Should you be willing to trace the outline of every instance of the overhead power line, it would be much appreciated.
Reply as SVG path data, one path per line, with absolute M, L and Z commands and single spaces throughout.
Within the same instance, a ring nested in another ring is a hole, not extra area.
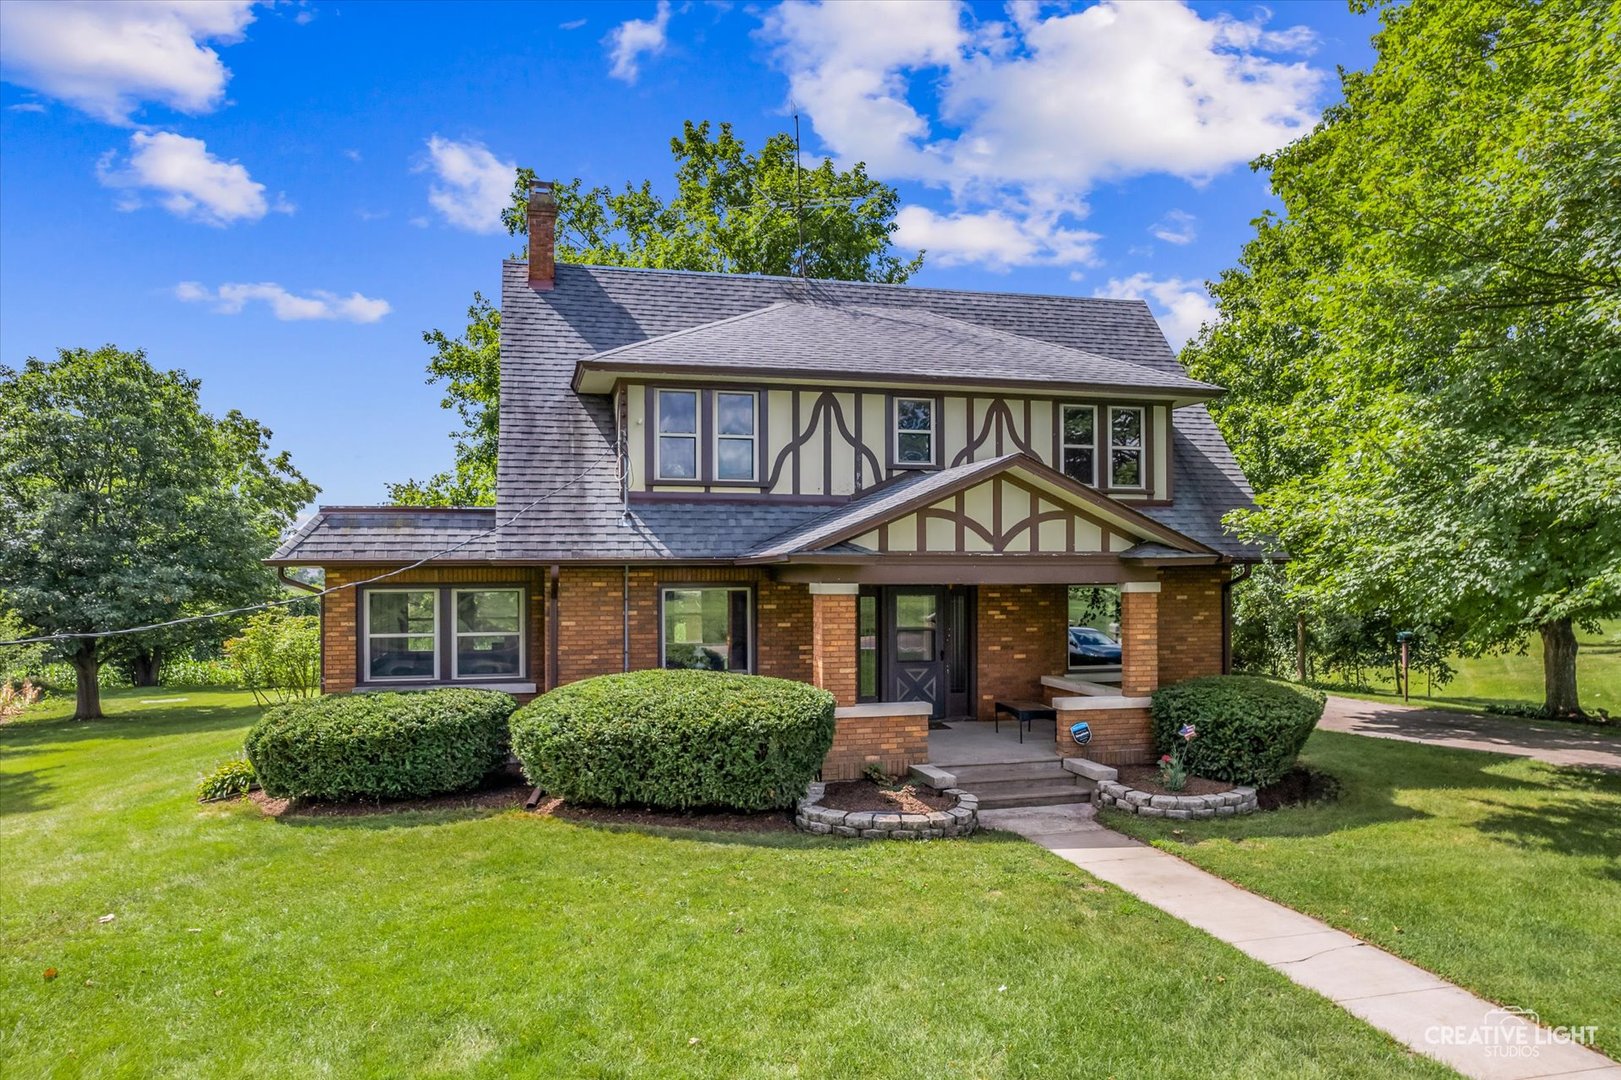
M 122 636 L 148 632 L 278 608 L 318 599 L 344 590 L 357 588 L 400 575 L 457 552 L 478 541 L 494 535 L 518 520 L 526 513 L 578 483 L 592 472 L 598 461 L 562 484 L 538 496 L 503 521 L 498 521 L 493 527 L 407 565 L 368 578 L 323 589 L 305 596 L 293 597 L 138 626 L 109 630 L 85 632 L 68 632 L 0 641 L 0 647 Z

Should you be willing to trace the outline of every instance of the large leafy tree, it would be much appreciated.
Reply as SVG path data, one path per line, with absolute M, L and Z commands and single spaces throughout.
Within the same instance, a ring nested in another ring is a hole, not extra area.
M 53 362 L 30 358 L 20 370 L 0 366 L 0 574 L 6 601 L 23 623 L 45 634 L 84 634 L 61 642 L 59 648 L 76 670 L 78 719 L 101 716 L 98 679 L 102 663 L 159 648 L 174 639 L 163 633 L 109 637 L 103 632 L 180 618 L 208 609 L 238 606 L 278 594 L 273 572 L 259 564 L 297 512 L 318 490 L 296 471 L 286 453 L 269 454 L 269 430 L 234 411 L 219 419 L 200 409 L 197 382 L 180 372 L 155 370 L 142 354 L 107 346 L 96 350 L 64 349 Z
M 687 123 L 670 145 L 676 165 L 673 197 L 665 200 L 647 180 L 615 191 L 605 186 L 586 188 L 580 179 L 558 184 L 557 260 L 566 263 L 809 277 L 902 283 L 922 265 L 923 253 L 905 261 L 891 251 L 899 196 L 894 189 L 868 176 L 862 163 L 840 171 L 829 158 L 808 169 L 799 163 L 793 137 L 783 133 L 770 137 L 758 153 L 751 153 L 729 124 Z M 394 502 L 417 505 L 493 504 L 499 381 L 499 311 L 477 293 L 460 337 L 435 329 L 423 335 L 435 352 L 428 366 L 429 381 L 445 383 L 444 405 L 457 411 L 464 425 L 455 435 L 455 470 L 389 487 Z M 526 257 L 526 208 L 534 170 L 518 169 L 511 204 L 501 215 L 509 234 L 525 239 L 517 256 Z
M 1621 8 L 1605 0 L 1416 1 L 1383 8 L 1372 69 L 1343 75 L 1344 98 L 1307 137 L 1262 160 L 1285 211 L 1262 218 L 1240 264 L 1213 286 L 1222 315 L 1183 354 L 1195 374 L 1232 387 L 1217 417 L 1258 486 L 1260 508 L 1242 527 L 1277 541 L 1291 554 L 1290 579 L 1297 597 L 1324 609 L 1382 615 L 1397 624 L 1446 628 L 1468 650 L 1508 649 L 1534 631 L 1542 637 L 1547 710 L 1579 712 L 1574 626 L 1621 613 L 1621 128 Z

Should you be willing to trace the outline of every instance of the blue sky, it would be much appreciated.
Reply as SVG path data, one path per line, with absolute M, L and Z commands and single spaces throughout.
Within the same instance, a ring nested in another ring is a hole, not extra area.
M 1334 67 L 1366 67 L 1374 21 L 1335 4 L 793 4 L 162 3 L 110 5 L 7 1 L 0 20 L 0 364 L 70 346 L 144 347 L 154 363 L 200 377 L 209 409 L 239 408 L 270 426 L 329 505 L 384 501 L 384 484 L 446 468 L 454 419 L 424 380 L 424 328 L 459 329 L 473 290 L 497 294 L 500 261 L 514 246 L 494 219 L 516 163 L 595 184 L 670 178 L 668 140 L 686 119 L 728 120 L 752 146 L 790 125 L 789 102 L 801 110 L 806 153 L 860 161 L 902 192 L 900 245 L 930 252 L 917 283 L 943 287 L 1145 297 L 1177 346 L 1210 310 L 1201 284 L 1232 263 L 1269 194 L 1243 163 L 1299 134 L 1338 93 Z

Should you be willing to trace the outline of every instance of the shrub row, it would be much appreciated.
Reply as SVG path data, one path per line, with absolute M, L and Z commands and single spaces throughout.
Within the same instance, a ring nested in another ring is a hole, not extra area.
M 493 691 L 455 688 L 414 692 L 329 696 L 297 701 L 274 707 L 250 730 L 245 743 L 246 754 L 265 792 L 272 797 L 335 800 L 422 797 L 469 789 L 507 760 L 508 722 L 516 704 L 509 695 Z
M 695 670 L 653 670 L 592 678 L 553 689 L 512 716 L 512 747 L 531 783 L 566 800 L 612 806 L 632 805 L 666 809 L 724 808 L 758 810 L 790 806 L 802 795 L 819 770 L 834 736 L 834 697 L 822 689 L 784 679 Z
M 1194 725 L 1197 734 L 1184 750 L 1190 772 L 1203 777 L 1259 787 L 1275 783 L 1288 773 L 1323 712 L 1326 696 L 1311 688 L 1250 676 L 1214 676 L 1184 682 L 1155 691 L 1152 700 L 1153 735 L 1158 752 L 1167 753 L 1183 742 L 1177 732 L 1186 724 Z

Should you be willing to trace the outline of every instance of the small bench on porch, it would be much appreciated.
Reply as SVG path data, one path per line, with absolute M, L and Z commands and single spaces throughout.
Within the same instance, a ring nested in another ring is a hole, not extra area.
M 1004 712 L 1013 717 L 1018 726 L 1019 742 L 1023 742 L 1025 732 L 1035 720 L 1056 720 L 1056 711 L 1054 707 L 1041 701 L 1033 700 L 1013 699 L 1015 700 L 998 700 L 994 702 L 993 727 L 998 734 L 1000 717 Z

